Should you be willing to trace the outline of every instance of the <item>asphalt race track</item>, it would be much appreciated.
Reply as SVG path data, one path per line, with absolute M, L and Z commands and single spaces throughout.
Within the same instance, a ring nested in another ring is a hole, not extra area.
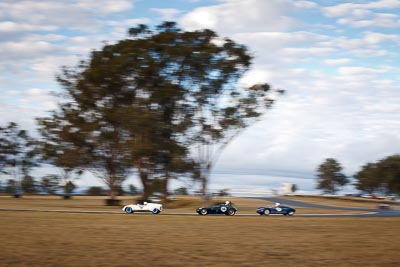
M 329 206 L 307 203 L 298 201 L 283 199 L 275 197 L 268 197 L 266 198 L 261 198 L 261 199 L 273 202 L 278 202 L 284 205 L 311 208 L 325 209 L 328 211 L 333 209 L 336 210 L 357 211 L 361 211 L 366 212 L 361 214 L 296 214 L 295 217 L 355 217 L 395 217 L 400 216 L 400 209 L 376 209 L 354 208 L 350 208 Z
M 337 207 L 314 204 L 291 200 L 283 199 L 275 197 L 269 197 L 265 198 L 258 198 L 272 202 L 278 202 L 284 205 L 311 208 L 326 209 L 328 213 L 324 214 L 295 214 L 294 217 L 358 217 L 362 218 L 369 217 L 395 217 L 400 216 L 400 209 L 391 209 L 387 210 L 383 209 L 373 209 L 351 208 Z M 50 210 L 28 209 L 14 209 L 0 208 L 0 211 L 34 212 L 62 213 L 78 213 L 89 214 L 113 214 L 118 215 L 125 214 L 121 211 L 100 211 L 78 210 Z M 197 213 L 175 213 L 166 211 L 158 215 L 146 214 L 140 214 L 139 216 L 199 216 Z M 362 211 L 365 213 L 359 214 L 330 214 L 329 211 L 333 209 L 335 210 L 356 211 Z M 256 206 L 254 210 L 254 214 L 241 214 L 239 206 L 239 212 L 234 216 L 248 216 L 246 217 L 255 216 L 261 217 L 278 216 L 282 215 L 277 215 L 261 216 L 256 213 Z M 226 216 L 224 215 L 206 215 L 209 216 Z M 126 214 L 129 216 L 137 216 L 137 214 L 131 215 Z

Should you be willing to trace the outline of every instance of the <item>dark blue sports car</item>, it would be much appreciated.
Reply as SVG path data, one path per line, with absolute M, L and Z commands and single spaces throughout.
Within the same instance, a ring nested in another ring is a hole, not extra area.
M 280 214 L 284 215 L 293 216 L 296 210 L 293 208 L 287 206 L 283 206 L 278 203 L 274 205 L 276 206 L 268 207 L 259 207 L 256 212 L 261 215 L 265 215 L 267 216 L 271 214 Z

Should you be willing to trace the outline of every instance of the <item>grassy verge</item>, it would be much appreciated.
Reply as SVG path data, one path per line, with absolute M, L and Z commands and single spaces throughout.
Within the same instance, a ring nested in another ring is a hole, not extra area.
M 187 266 L 349 266 L 400 266 L 398 251 L 400 242 L 396 234 L 400 232 L 400 218 L 308 218 L 276 216 L 272 217 L 237 217 L 215 216 L 204 217 L 170 216 L 74 214 L 0 212 L 0 235 L 2 239 L 0 246 L 0 262 L 2 266 Z

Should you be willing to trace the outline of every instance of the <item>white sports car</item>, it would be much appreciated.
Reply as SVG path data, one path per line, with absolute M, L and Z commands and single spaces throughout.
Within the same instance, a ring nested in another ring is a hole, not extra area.
M 132 204 L 124 206 L 122 210 L 126 213 L 143 212 L 151 212 L 154 214 L 159 214 L 162 210 L 163 209 L 162 204 L 152 203 L 145 202 L 142 204 Z

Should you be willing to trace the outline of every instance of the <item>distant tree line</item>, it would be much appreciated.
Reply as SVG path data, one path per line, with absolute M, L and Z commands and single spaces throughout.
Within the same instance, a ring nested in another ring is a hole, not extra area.
M 387 195 L 392 194 L 400 194 L 400 155 L 392 155 L 384 158 L 373 163 L 368 163 L 361 167 L 360 171 L 353 175 L 353 179 L 355 180 L 354 186 L 359 190 L 371 194 L 376 194 L 378 193 Z M 322 189 L 325 193 L 334 194 L 342 187 L 350 183 L 350 179 L 342 172 L 343 168 L 337 160 L 332 158 L 328 158 L 318 166 L 317 173 L 317 189 Z

